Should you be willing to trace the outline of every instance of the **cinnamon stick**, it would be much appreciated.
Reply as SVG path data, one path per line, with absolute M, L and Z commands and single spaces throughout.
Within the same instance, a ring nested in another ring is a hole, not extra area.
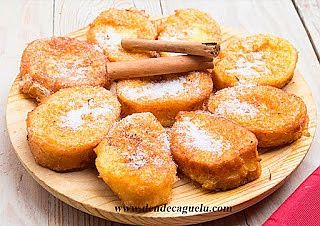
M 183 53 L 193 55 L 202 56 L 210 58 L 216 57 L 219 53 L 220 47 L 217 43 L 204 43 L 184 41 L 168 41 L 156 40 L 134 39 L 122 39 L 121 44 L 124 49 L 128 51 L 149 51 L 168 52 Z
M 107 77 L 111 80 L 140 77 L 144 77 L 156 75 L 166 74 L 179 73 L 200 70 L 213 69 L 213 64 L 212 59 L 206 57 L 196 56 L 191 56 L 188 55 L 184 56 L 175 56 L 169 57 L 151 58 L 133 61 L 121 62 L 113 62 L 107 63 Z

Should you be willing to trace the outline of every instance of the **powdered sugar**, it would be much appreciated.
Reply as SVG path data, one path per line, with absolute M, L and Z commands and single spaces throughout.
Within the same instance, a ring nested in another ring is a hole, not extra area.
M 165 161 L 158 156 L 154 156 L 156 157 L 152 158 L 145 153 L 144 148 L 148 147 L 149 149 L 151 144 L 149 140 L 142 140 L 135 148 L 135 150 L 130 151 L 134 153 L 129 154 L 129 152 L 125 153 L 124 156 L 128 161 L 127 165 L 133 168 L 138 169 L 146 165 L 147 164 L 151 164 L 157 167 L 163 166 L 164 162 Z M 156 139 L 160 138 L 160 142 L 164 142 L 164 144 L 163 151 L 164 151 L 169 154 L 170 148 L 168 139 L 165 135 L 165 132 L 163 136 L 162 134 Z M 158 145 L 157 147 L 153 147 L 155 148 L 159 148 Z
M 160 40 L 171 41 L 186 41 L 203 42 L 203 31 L 198 27 L 189 27 L 185 29 L 178 32 L 177 31 L 175 27 L 169 28 L 167 26 L 167 30 L 164 32 L 160 34 L 159 38 Z M 173 56 L 184 55 L 186 55 L 181 53 L 166 52 L 165 55 Z
M 130 38 L 137 37 L 136 32 L 132 30 L 125 30 L 125 32 L 120 32 L 120 31 L 110 27 L 108 27 L 102 32 L 97 32 L 95 35 L 95 37 L 97 41 L 99 46 L 104 49 L 115 50 L 121 48 L 121 41 L 123 38 L 127 38 L 132 37 Z
M 260 52 L 252 52 L 240 57 L 239 58 L 236 62 L 235 68 L 233 69 L 226 70 L 226 73 L 247 76 L 251 76 L 258 77 L 263 73 L 271 73 L 271 71 L 267 68 L 266 63 L 263 59 L 262 60 L 263 54 Z
M 72 81 L 78 81 L 78 80 L 86 78 L 89 69 L 88 67 L 90 66 L 85 66 L 83 60 L 84 59 L 79 59 L 75 60 L 74 58 L 72 59 L 64 59 L 48 58 L 46 62 L 47 72 L 50 76 L 56 76 L 60 78 L 64 78 L 69 80 Z
M 189 27 L 181 30 L 180 29 L 178 33 L 177 30 L 175 27 L 169 28 L 167 27 L 165 32 L 161 33 L 159 37 L 160 40 L 172 41 L 176 41 L 180 40 L 185 41 L 183 40 L 199 42 L 203 42 L 204 33 L 202 29 L 201 28 L 197 26 L 192 26 L 194 27 Z
M 246 102 L 241 102 L 236 98 L 234 98 L 229 100 L 221 102 L 215 110 L 215 113 L 222 115 L 227 114 L 232 114 L 246 116 L 252 118 L 256 116 L 259 110 L 252 105 Z
M 162 134 L 158 136 L 158 138 L 161 144 L 162 143 L 164 145 L 164 149 L 163 147 L 164 151 L 165 151 L 169 152 L 170 150 L 170 144 L 168 136 L 165 130 L 163 133 L 160 133 Z
M 137 153 L 130 155 L 129 155 L 125 157 L 129 160 L 128 165 L 133 168 L 137 169 L 142 167 L 148 162 L 147 158 L 148 156 L 143 152 L 137 152 Z
M 150 100 L 163 98 L 169 96 L 177 96 L 187 91 L 187 86 L 191 85 L 196 88 L 195 93 L 201 92 L 198 85 L 200 83 L 199 78 L 192 81 L 188 81 L 187 76 L 180 76 L 175 78 L 158 81 L 151 81 L 141 86 L 133 87 L 125 87 L 120 90 L 127 98 L 132 99 L 146 99 Z
M 125 157 L 128 161 L 127 163 L 129 167 L 131 167 L 135 169 L 138 169 L 146 165 L 151 163 L 151 164 L 157 167 L 161 167 L 165 162 L 163 159 L 158 156 L 157 156 L 153 158 L 148 157 L 148 156 L 145 152 L 139 151 L 137 151 L 137 152 L 133 154 L 129 154 L 127 153 L 124 155 Z
M 166 132 L 164 128 L 162 128 L 160 123 L 156 121 L 155 116 L 148 112 L 141 113 L 136 113 L 128 116 L 121 120 L 118 124 L 121 124 L 121 130 L 126 131 L 123 139 L 127 139 L 126 141 L 129 145 L 124 149 L 128 150 L 122 154 L 127 161 L 126 162 L 130 168 L 138 169 L 146 165 L 152 165 L 156 167 L 162 166 L 165 162 L 166 156 L 171 155 L 170 150 L 170 145 L 168 137 Z M 154 125 L 150 127 L 154 127 L 157 123 L 160 129 L 152 129 L 148 126 L 140 123 L 141 120 L 148 120 L 149 124 Z M 138 130 L 134 125 L 140 126 Z M 125 129 L 131 126 L 131 129 L 127 130 Z M 116 125 L 115 129 L 120 127 Z
M 179 128 L 183 134 L 185 138 L 183 145 L 184 145 L 188 148 L 194 148 L 203 151 L 205 151 L 213 153 L 219 156 L 222 154 L 223 150 L 227 150 L 231 148 L 231 146 L 229 142 L 225 142 L 219 135 L 215 136 L 214 136 L 203 129 L 196 125 L 192 122 L 187 120 L 185 117 L 183 122 L 179 122 Z
M 91 103 L 89 99 L 88 103 L 77 109 L 69 111 L 65 116 L 61 116 L 60 118 L 61 122 L 61 127 L 65 127 L 69 128 L 73 130 L 77 130 L 80 127 L 85 123 L 84 117 L 90 115 L 96 120 L 101 116 L 103 116 L 113 111 L 110 107 L 111 106 L 95 107 L 90 107 Z

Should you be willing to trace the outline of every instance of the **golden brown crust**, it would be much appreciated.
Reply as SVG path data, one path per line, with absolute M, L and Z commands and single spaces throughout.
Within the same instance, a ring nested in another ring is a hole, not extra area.
M 302 136 L 303 131 L 307 126 L 308 120 L 307 109 L 302 99 L 292 94 L 287 93 L 279 89 L 268 86 L 239 86 L 220 90 L 209 98 L 208 109 L 210 112 L 219 114 L 236 122 L 252 131 L 257 137 L 259 142 L 258 147 L 271 147 L 278 146 L 290 143 L 298 139 Z
M 105 89 L 101 87 L 93 87 L 86 86 L 82 87 L 75 87 L 62 89 L 49 97 L 41 104 L 35 108 L 32 112 L 28 113 L 27 120 L 28 141 L 33 155 L 37 163 L 44 167 L 52 169 L 56 171 L 67 171 L 85 168 L 89 166 L 93 163 L 95 156 L 93 149 L 107 134 L 108 130 L 118 118 L 120 114 L 120 104 L 115 96 Z
M 240 84 L 248 84 L 267 85 L 282 88 L 292 79 L 298 58 L 297 50 L 286 40 L 275 36 L 259 34 L 233 40 L 228 44 L 226 48 L 222 48 L 218 57 L 214 61 L 214 70 L 213 79 L 215 82 L 215 87 L 219 89 L 234 86 Z
M 168 138 L 164 129 L 161 125 L 151 113 L 137 113 L 126 117 L 115 124 L 110 130 L 106 139 L 98 145 L 95 151 L 97 155 L 96 166 L 100 175 L 105 182 L 120 198 L 126 206 L 143 207 L 151 207 L 161 205 L 166 203 L 170 200 L 172 191 L 173 184 L 176 180 L 176 166 L 172 159 Z
M 180 112 L 177 117 L 177 120 L 170 131 L 171 150 L 175 161 L 178 165 L 179 169 L 185 174 L 193 180 L 201 184 L 203 188 L 211 190 L 225 190 L 234 188 L 256 179 L 260 176 L 261 172 L 260 160 L 257 150 L 257 140 L 253 133 L 229 120 L 212 114 L 208 112 L 197 111 L 193 112 Z
M 41 39 L 31 42 L 26 48 L 23 53 L 21 61 L 20 73 L 22 81 L 21 84 L 21 92 L 25 93 L 39 101 L 62 88 L 85 85 L 96 86 L 108 86 L 106 78 L 106 59 L 104 55 L 88 43 L 71 38 L 65 37 L 54 37 L 49 39 Z
M 119 100 L 122 106 L 122 114 L 127 115 L 138 112 L 150 112 L 154 114 L 163 126 L 171 126 L 174 122 L 175 117 L 179 111 L 186 111 L 200 109 L 204 101 L 208 99 L 212 91 L 212 82 L 210 74 L 206 72 L 191 72 L 178 75 L 173 75 L 159 76 L 152 78 L 134 79 L 119 81 L 116 85 L 116 92 Z
M 123 10 L 115 9 L 111 8 L 103 12 L 94 20 L 89 29 L 87 33 L 87 40 L 91 43 L 96 44 L 104 50 L 104 54 L 107 56 L 110 61 L 126 61 L 135 60 L 143 58 L 148 58 L 153 56 L 155 54 L 153 52 L 143 53 L 132 52 L 128 52 L 122 49 L 121 44 L 121 38 L 132 38 L 155 39 L 157 34 L 156 28 L 154 24 L 146 14 L 142 11 L 135 9 L 127 9 Z
M 158 27 L 158 35 L 157 39 L 162 40 L 178 40 L 200 42 L 214 42 L 221 43 L 221 31 L 219 26 L 217 22 L 213 19 L 206 13 L 195 9 L 178 9 L 180 10 L 175 10 L 175 14 L 163 19 Z M 161 53 L 162 56 L 177 55 L 170 53 Z

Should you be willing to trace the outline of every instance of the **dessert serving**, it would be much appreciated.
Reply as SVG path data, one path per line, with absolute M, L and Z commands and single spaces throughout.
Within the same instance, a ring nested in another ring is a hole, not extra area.
M 138 213 L 141 208 L 148 207 L 152 208 L 206 205 L 211 206 L 231 206 L 234 213 L 253 204 L 275 191 L 302 161 L 311 143 L 315 127 L 315 117 L 314 104 L 310 92 L 301 75 L 294 71 L 298 57 L 296 48 L 285 39 L 265 34 L 247 36 L 235 34 L 220 27 L 207 13 L 194 9 L 181 9 L 165 18 L 153 18 L 143 11 L 135 9 L 106 9 L 86 28 L 64 37 L 55 37 L 37 40 L 28 44 L 22 55 L 20 73 L 8 99 L 7 118 L 10 138 L 21 161 L 41 185 L 61 199 L 75 207 L 100 217 L 122 222 L 141 224 L 146 220 L 148 224 L 194 223 L 226 216 L 231 213 L 208 212 L 186 213 L 149 212 Z M 131 212 L 116 211 L 120 206 L 134 208 Z
M 89 43 L 72 38 L 66 37 L 54 37 L 49 39 L 41 39 L 31 42 L 26 48 L 23 53 L 21 61 L 20 75 L 22 80 L 21 85 L 21 91 L 38 100 L 38 101 L 52 94 L 62 88 L 66 88 L 74 86 L 86 85 L 97 86 L 107 86 L 105 63 L 105 56 L 91 45 Z
M 229 120 L 219 116 L 206 112 L 198 111 L 192 112 L 180 112 L 177 117 L 177 120 L 170 131 L 171 148 L 174 159 L 177 163 L 178 167 L 188 176 L 193 180 L 201 184 L 203 188 L 211 190 L 224 190 L 234 188 L 258 178 L 261 173 L 260 158 L 258 157 L 257 146 L 258 142 L 254 134 L 248 130 Z
M 206 13 L 195 9 L 180 9 L 175 11 L 175 14 L 163 19 L 159 24 L 158 29 L 158 33 L 157 40 L 168 40 L 172 41 L 176 40 L 183 41 L 189 41 L 205 43 L 217 43 L 221 42 L 221 32 L 220 27 L 217 22 Z M 162 56 L 172 55 L 172 53 L 162 53 L 161 52 Z
M 213 190 L 224 190 L 234 188 L 258 178 L 261 173 L 257 147 L 272 147 L 290 143 L 300 138 L 308 120 L 305 104 L 300 98 L 270 86 L 254 86 L 264 84 L 283 87 L 292 77 L 297 58 L 296 50 L 286 40 L 266 35 L 257 35 L 232 41 L 220 53 L 214 63 L 213 81 L 209 71 L 193 72 L 157 76 L 150 78 L 138 78 L 130 79 L 130 70 L 127 78 L 114 83 L 116 96 L 103 88 L 81 87 L 92 80 L 97 86 L 106 84 L 107 72 L 102 70 L 104 64 L 102 54 L 89 45 L 71 38 L 56 38 L 46 41 L 36 41 L 29 45 L 24 53 L 22 60 L 21 74 L 25 81 L 30 69 L 35 78 L 47 79 L 45 84 L 52 89 L 45 96 L 65 86 L 74 86 L 74 88 L 62 89 L 50 97 L 28 115 L 27 123 L 29 144 L 36 161 L 41 165 L 57 171 L 64 171 L 88 167 L 95 157 L 92 149 L 97 145 L 95 151 L 97 155 L 96 165 L 101 177 L 123 201 L 125 205 L 137 207 L 162 205 L 168 202 L 176 175 L 175 165 L 171 159 L 170 148 L 179 170 L 206 189 Z M 121 46 L 121 39 L 129 37 L 151 39 L 157 38 L 155 23 L 144 13 L 135 9 L 125 10 L 109 9 L 100 14 L 91 25 L 87 33 L 88 41 L 101 47 L 110 61 L 129 61 L 141 58 L 151 57 L 150 51 L 136 53 L 134 49 L 124 50 Z M 220 29 L 216 22 L 206 14 L 194 9 L 179 10 L 158 24 L 158 39 L 166 39 L 216 42 L 220 40 Z M 33 70 L 33 63 L 24 63 L 30 59 L 35 60 L 37 55 L 42 56 L 36 64 L 50 69 L 43 71 Z M 169 149 L 166 133 L 162 126 L 173 126 L 170 130 L 171 144 Z M 118 98 L 121 104 L 121 115 L 127 117 L 112 125 L 120 115 Z M 217 89 L 227 86 L 236 86 L 213 93 L 213 82 Z M 207 107 L 213 113 L 193 111 Z M 86 55 L 85 48 L 94 56 L 90 58 Z M 88 73 L 83 69 L 84 61 L 87 63 Z M 21 86 L 22 91 L 27 90 L 25 82 Z M 237 81 L 228 83 L 229 76 Z M 78 76 L 86 76 L 84 80 Z
M 94 20 L 89 29 L 87 33 L 87 38 L 88 42 L 95 44 L 102 48 L 109 61 L 122 61 L 135 60 L 135 59 L 152 57 L 152 53 L 150 52 L 145 53 L 129 52 L 123 50 L 121 46 L 121 39 L 126 38 L 134 38 L 155 39 L 157 34 L 156 28 L 154 24 L 149 17 L 142 11 L 135 9 L 122 10 L 114 9 L 110 9 L 103 12 Z
M 171 198 L 173 183 L 177 180 L 176 175 L 176 166 L 172 159 L 169 141 L 165 130 L 157 120 L 151 113 L 146 112 L 129 115 L 113 125 L 108 134 L 105 140 L 101 142 L 95 150 L 97 154 L 96 165 L 99 172 L 100 176 L 123 201 L 125 205 L 143 208 L 147 206 L 152 207 L 167 203 Z
M 215 59 L 214 78 L 215 84 L 219 89 L 241 84 L 245 84 L 249 83 L 253 84 L 275 86 L 273 87 L 282 88 L 292 79 L 296 65 L 298 57 L 297 51 L 291 43 L 284 39 L 270 35 L 265 35 L 259 34 L 241 38 L 237 38 L 229 42 L 226 48 L 222 49 L 217 59 Z
M 120 114 L 120 105 L 116 97 L 109 91 L 101 87 L 74 87 L 70 88 L 62 89 L 49 97 L 42 103 L 29 113 L 27 118 L 28 140 L 33 154 L 37 163 L 45 167 L 58 171 L 66 171 L 78 169 L 82 169 L 89 166 L 93 163 L 95 156 L 93 149 L 106 135 L 109 129 L 118 118 Z
M 235 86 L 237 87 L 228 88 L 220 90 L 210 97 L 208 104 L 208 110 L 213 113 L 218 114 L 234 121 L 247 128 L 255 134 L 258 140 L 258 147 L 274 147 L 290 143 L 300 138 L 308 122 L 307 110 L 303 101 L 298 97 L 293 94 L 287 93 L 279 89 L 269 86 Z
M 212 92 L 212 82 L 210 74 L 207 72 L 190 72 L 183 74 L 175 74 L 150 78 L 138 79 L 131 79 L 119 81 L 116 85 L 116 93 L 121 104 L 123 114 L 128 115 L 137 112 L 151 112 L 160 121 L 163 126 L 170 126 L 175 122 L 175 117 L 179 111 L 184 111 L 201 109 L 203 104 L 208 98 Z

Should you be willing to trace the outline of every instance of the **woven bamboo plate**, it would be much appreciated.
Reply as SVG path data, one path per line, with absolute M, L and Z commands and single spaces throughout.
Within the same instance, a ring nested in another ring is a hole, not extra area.
M 174 185 L 172 201 L 167 206 L 210 206 L 228 206 L 232 207 L 232 212 L 190 212 L 186 213 L 178 212 L 117 212 L 114 206 L 121 206 L 121 202 L 103 182 L 98 176 L 96 169 L 89 169 L 77 172 L 63 173 L 57 173 L 37 165 L 34 160 L 29 148 L 26 137 L 27 134 L 25 121 L 27 113 L 35 107 L 36 103 L 29 99 L 19 93 L 19 84 L 20 78 L 17 77 L 10 91 L 7 104 L 6 118 L 10 138 L 17 155 L 24 166 L 37 182 L 52 194 L 66 203 L 78 209 L 93 215 L 110 220 L 124 223 L 135 224 L 189 224 L 202 222 L 221 218 L 246 208 L 258 202 L 272 193 L 282 185 L 290 174 L 297 168 L 304 158 L 309 149 L 315 132 L 316 124 L 316 107 L 309 88 L 300 73 L 296 72 L 294 78 L 284 89 L 295 94 L 303 98 L 307 106 L 309 117 L 309 136 L 305 136 L 288 146 L 274 150 L 261 154 L 262 174 L 260 178 L 239 188 L 227 191 L 214 193 L 203 190 L 190 182 L 187 178 L 183 178 Z M 223 40 L 227 40 L 233 37 L 239 33 L 229 29 L 224 29 L 223 36 Z M 68 35 L 81 39 L 85 39 L 86 28 Z

